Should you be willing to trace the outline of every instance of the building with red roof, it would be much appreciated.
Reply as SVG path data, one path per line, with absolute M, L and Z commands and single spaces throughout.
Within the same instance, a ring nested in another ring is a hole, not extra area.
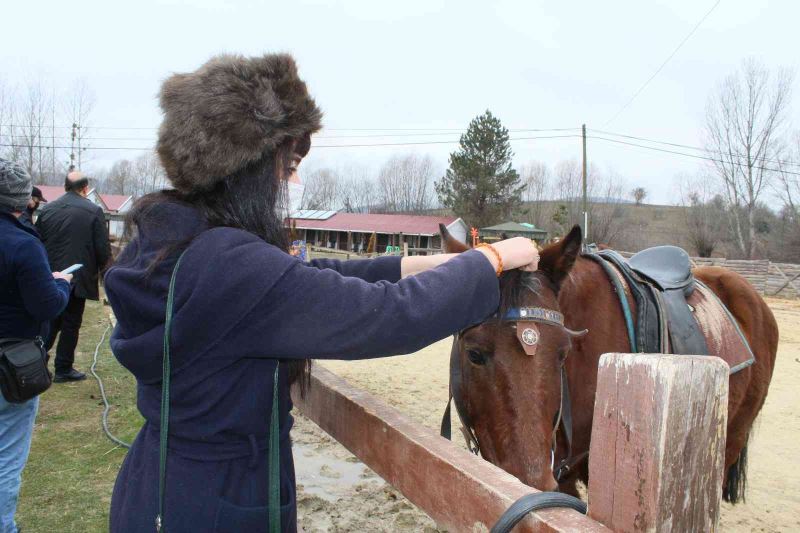
M 376 252 L 384 252 L 388 246 L 401 247 L 405 244 L 410 248 L 422 250 L 438 251 L 442 248 L 439 233 L 439 225 L 443 224 L 454 237 L 465 243 L 468 229 L 467 225 L 458 217 L 427 216 L 400 214 L 379 214 L 347 213 L 332 211 L 322 211 L 303 210 L 292 213 L 288 220 L 289 225 L 297 230 L 298 237 L 312 245 L 354 252 L 366 251 L 372 233 L 376 235 Z

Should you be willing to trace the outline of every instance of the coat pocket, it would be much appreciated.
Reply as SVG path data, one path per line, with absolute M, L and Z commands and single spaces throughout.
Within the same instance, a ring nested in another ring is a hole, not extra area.
M 243 507 L 223 500 L 219 500 L 213 531 L 217 533 L 239 533 L 243 532 L 268 533 L 269 519 L 268 506 L 252 507 Z M 296 522 L 294 506 L 294 501 L 280 507 L 281 519 L 281 528 L 283 532 L 296 530 Z

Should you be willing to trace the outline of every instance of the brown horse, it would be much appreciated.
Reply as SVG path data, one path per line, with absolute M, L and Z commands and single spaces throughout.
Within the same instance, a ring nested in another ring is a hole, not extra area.
M 631 353 L 623 312 L 608 277 L 597 263 L 580 256 L 582 236 L 579 227 L 575 227 L 564 239 L 543 249 L 538 269 L 535 273 L 506 272 L 501 280 L 501 309 L 524 306 L 549 309 L 563 314 L 566 328 L 540 324 L 535 356 L 526 356 L 512 322 L 491 320 L 463 332 L 455 341 L 450 368 L 460 382 L 453 394 L 465 420 L 473 429 L 484 458 L 540 490 L 557 490 L 577 496 L 576 482 L 588 480 L 588 461 L 582 460 L 557 484 L 551 465 L 568 455 L 563 437 L 559 438 L 553 462 L 551 455 L 551 443 L 561 395 L 560 381 L 561 361 L 565 360 L 572 407 L 573 457 L 585 456 L 589 450 L 599 358 L 605 353 Z M 747 281 L 736 273 L 717 267 L 700 267 L 693 274 L 713 290 L 737 320 L 747 339 L 755 356 L 754 364 L 730 376 L 729 405 L 723 493 L 725 499 L 734 503 L 744 496 L 747 443 L 751 427 L 765 400 L 774 367 L 778 340 L 777 324 L 770 309 Z M 443 233 L 448 252 L 463 252 L 467 247 Z M 572 330 L 589 329 L 586 335 L 577 334 Z

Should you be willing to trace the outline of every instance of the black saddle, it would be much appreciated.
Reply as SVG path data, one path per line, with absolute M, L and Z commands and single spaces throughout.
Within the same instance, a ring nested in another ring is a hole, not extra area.
M 615 251 L 605 250 L 584 256 L 601 264 L 614 285 L 624 308 L 628 307 L 623 290 L 616 276 L 610 269 L 615 268 L 625 280 L 636 302 L 636 321 L 633 342 L 635 351 L 646 353 L 664 353 L 702 355 L 708 354 L 708 348 L 704 337 L 686 300 L 694 291 L 694 281 L 688 254 L 680 248 L 672 246 L 662 246 L 643 250 L 627 260 Z
M 644 250 L 634 255 L 627 261 L 632 269 L 652 282 L 662 291 L 675 290 L 681 290 L 688 299 L 694 289 L 694 280 L 691 270 L 691 266 L 688 254 L 681 248 L 673 246 L 659 246 Z

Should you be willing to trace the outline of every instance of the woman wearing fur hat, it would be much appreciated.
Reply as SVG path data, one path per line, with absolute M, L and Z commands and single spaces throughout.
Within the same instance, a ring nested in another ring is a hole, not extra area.
M 165 116 L 159 132 L 158 153 L 174 189 L 143 197 L 131 213 L 132 240 L 104 281 L 118 323 L 111 340 L 114 355 L 138 380 L 138 407 L 146 421 L 123 464 L 111 498 L 111 532 L 150 531 L 157 526 L 168 532 L 296 530 L 295 481 L 289 434 L 292 424 L 289 384 L 306 377 L 310 358 L 356 359 L 410 353 L 483 319 L 495 311 L 499 300 L 497 272 L 503 268 L 535 269 L 538 253 L 529 240 L 514 239 L 455 256 L 392 257 L 344 262 L 321 260 L 306 264 L 286 253 L 289 247 L 280 209 L 287 181 L 310 149 L 310 136 L 321 128 L 321 114 L 288 55 L 270 55 L 251 58 L 223 55 L 209 61 L 195 72 L 175 75 L 164 82 L 159 99 Z

